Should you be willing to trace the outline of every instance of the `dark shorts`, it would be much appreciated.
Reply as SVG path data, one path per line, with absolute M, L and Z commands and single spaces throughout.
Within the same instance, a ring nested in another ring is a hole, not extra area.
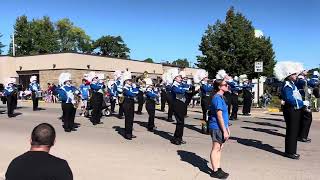
M 224 140 L 222 131 L 219 129 L 210 129 L 210 133 L 212 140 L 212 142 L 217 142 L 221 144 L 223 144 L 225 141 Z

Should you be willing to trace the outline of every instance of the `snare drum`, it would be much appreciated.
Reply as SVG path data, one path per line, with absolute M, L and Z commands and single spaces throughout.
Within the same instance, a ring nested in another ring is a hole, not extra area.
M 43 92 L 41 91 L 36 91 L 35 93 L 35 97 L 38 98 L 42 98 L 43 96 Z

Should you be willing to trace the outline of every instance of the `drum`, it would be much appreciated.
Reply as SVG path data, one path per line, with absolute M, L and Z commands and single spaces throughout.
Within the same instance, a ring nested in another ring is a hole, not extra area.
M 42 98 L 43 96 L 43 92 L 41 91 L 36 91 L 35 93 L 35 97 L 38 98 Z

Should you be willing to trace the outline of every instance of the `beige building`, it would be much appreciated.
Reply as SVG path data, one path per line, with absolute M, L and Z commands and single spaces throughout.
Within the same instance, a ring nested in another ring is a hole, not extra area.
M 47 89 L 47 83 L 53 83 L 58 84 L 58 78 L 61 72 L 70 72 L 76 86 L 80 85 L 83 75 L 91 71 L 95 71 L 100 73 L 104 73 L 107 76 L 112 77 L 112 73 L 116 70 L 120 70 L 122 71 L 127 69 L 132 72 L 133 77 L 142 75 L 144 71 L 148 71 L 151 78 L 154 79 L 161 78 L 161 76 L 166 69 L 173 68 L 177 68 L 179 67 L 157 63 L 151 63 L 134 60 L 121 59 L 75 53 L 56 53 L 58 54 L 53 54 L 29 56 L 18 57 L 0 56 L 0 83 L 4 82 L 6 78 L 11 77 L 17 78 L 17 82 L 25 87 L 29 84 L 29 78 L 33 75 L 37 75 L 42 89 Z M 188 77 L 192 78 L 193 74 L 197 71 L 197 68 L 183 68 Z

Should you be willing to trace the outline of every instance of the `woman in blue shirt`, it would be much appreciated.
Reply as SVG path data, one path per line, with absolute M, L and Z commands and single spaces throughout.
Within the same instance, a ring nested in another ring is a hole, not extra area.
M 223 171 L 220 167 L 220 162 L 223 143 L 229 139 L 230 135 L 230 131 L 228 125 L 229 118 L 228 111 L 228 107 L 223 97 L 224 93 L 228 91 L 228 85 L 226 81 L 222 79 L 219 79 L 214 81 L 214 96 L 212 97 L 209 109 L 210 113 L 209 122 L 209 126 L 210 132 L 212 139 L 213 144 L 211 154 L 211 162 L 213 171 L 211 174 L 212 177 L 220 179 L 225 179 L 230 175 Z

